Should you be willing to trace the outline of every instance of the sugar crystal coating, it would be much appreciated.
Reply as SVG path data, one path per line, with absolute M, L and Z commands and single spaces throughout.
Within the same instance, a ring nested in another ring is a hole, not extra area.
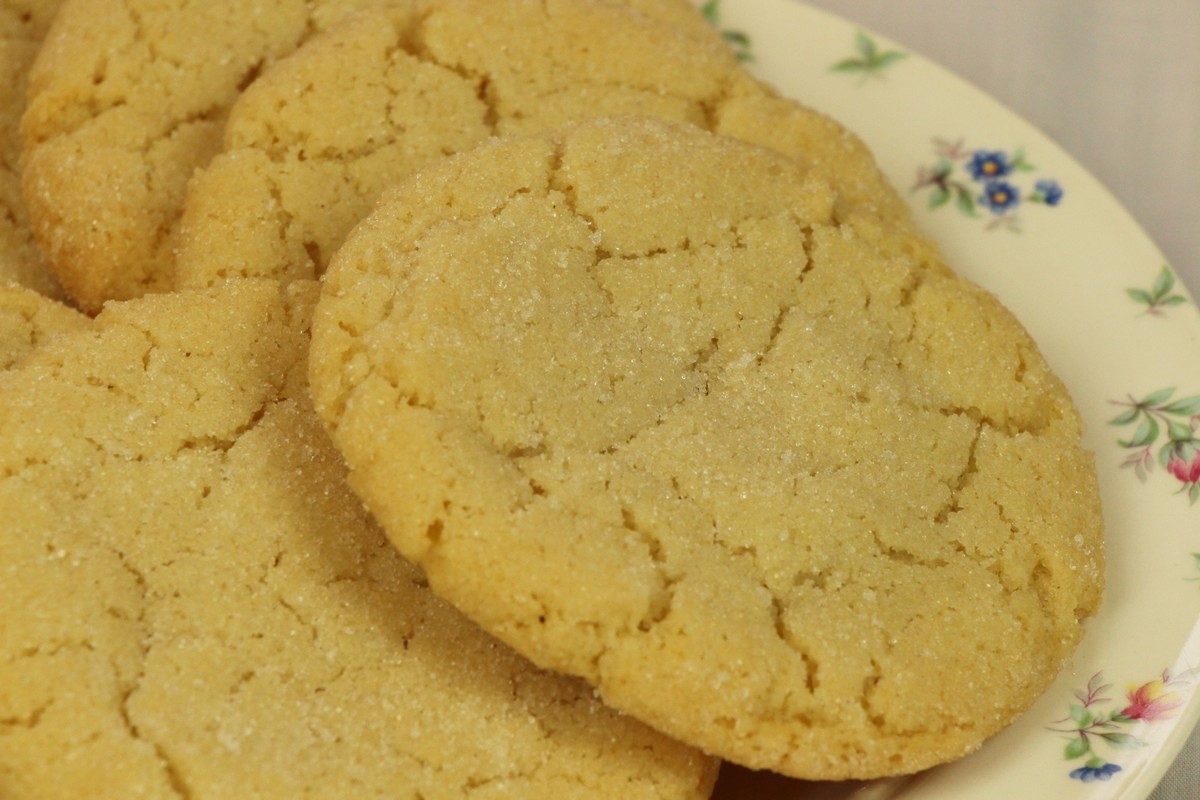
M 61 297 L 61 289 L 56 283 L 35 243 L 21 191 L 20 165 L 21 145 L 19 123 L 25 108 L 28 73 L 47 30 L 62 0 L 1 0 L 0 5 L 0 213 L 0 284 L 12 283 L 28 287 L 48 296 Z
M 752 80 L 716 36 L 696 37 L 620 4 L 585 0 L 495 3 L 490 0 L 440 0 L 417 6 L 379 7 L 348 20 L 306 44 L 261 76 L 232 106 L 222 153 L 190 181 L 179 227 L 175 284 L 190 287 L 212 285 L 230 276 L 318 277 L 351 228 L 370 210 L 384 188 L 433 160 L 471 147 L 493 136 L 529 133 L 599 116 L 640 113 L 730 133 L 774 148 L 824 169 L 839 187 L 842 216 L 907 227 L 906 211 L 864 147 L 840 125 Z
M 235 99 L 270 66 L 309 39 L 359 11 L 376 6 L 420 9 L 422 0 L 73 0 L 65 4 L 34 66 L 30 82 L 30 104 L 21 126 L 26 158 L 22 187 L 35 234 L 52 270 L 69 296 L 87 312 L 97 312 L 105 300 L 130 298 L 170 289 L 180 214 L 187 184 L 194 171 L 220 151 L 225 120 Z M 686 0 L 637 0 L 631 5 L 675 23 L 684 24 Z M 688 27 L 699 36 L 700 25 L 693 21 Z
M 399 557 L 344 484 L 344 467 L 309 405 L 304 363 L 315 285 L 295 282 L 286 292 L 270 281 L 243 281 L 202 293 L 183 293 L 112 304 L 81 330 L 48 341 L 0 376 L 0 615 L 0 786 L 5 800 L 80 798 L 612 797 L 689 798 L 706 797 L 716 775 L 714 761 L 603 707 L 582 682 L 539 671 L 430 593 L 422 573 Z
M 875 246 L 851 225 L 835 221 L 835 193 L 820 175 L 770 151 L 684 126 L 639 117 L 587 122 L 566 132 L 500 141 L 443 161 L 394 188 L 340 250 L 325 278 L 315 321 L 310 371 L 316 405 L 350 467 L 350 481 L 403 554 L 421 564 L 434 590 L 539 664 L 584 677 L 613 705 L 725 759 L 808 778 L 868 777 L 916 770 L 970 751 L 1024 709 L 1048 685 L 1098 603 L 1102 578 L 1102 533 L 1094 466 L 1079 442 L 1079 420 L 1066 392 L 1015 319 L 989 295 L 963 280 Z

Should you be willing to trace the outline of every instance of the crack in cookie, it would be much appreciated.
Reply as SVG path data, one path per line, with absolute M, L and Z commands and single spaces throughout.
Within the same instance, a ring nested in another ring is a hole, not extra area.
M 644 800 L 700 800 L 715 782 L 716 761 L 603 707 L 584 683 L 538 670 L 433 596 L 421 572 L 400 557 L 345 485 L 345 467 L 315 417 L 304 376 L 315 284 L 256 280 L 108 305 L 98 317 L 46 341 L 0 376 L 0 564 L 5 590 L 0 596 L 0 778 L 6 800 L 127 796 L 132 793 L 185 798 L 413 795 L 466 798 L 488 786 L 530 798 L 609 797 L 613 786 Z
M 551 133 L 497 140 L 428 166 L 393 188 L 339 250 L 324 278 L 313 327 L 310 370 L 315 405 L 350 469 L 349 481 L 402 553 L 421 564 L 433 589 L 537 663 L 588 679 L 609 703 L 711 753 L 745 765 L 814 779 L 863 778 L 924 768 L 974 748 L 1027 706 L 1046 686 L 1081 634 L 1080 619 L 1095 610 L 1103 560 L 1097 489 L 1070 399 L 1010 314 L 978 288 L 920 261 L 920 245 L 885 244 L 842 217 L 836 189 L 795 159 L 680 123 L 622 116 L 586 122 Z

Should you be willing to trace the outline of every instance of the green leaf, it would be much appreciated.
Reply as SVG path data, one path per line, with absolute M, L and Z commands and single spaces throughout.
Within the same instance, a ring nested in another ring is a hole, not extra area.
M 1026 160 L 1024 149 L 1018 148 L 1014 152 L 1010 162 L 1013 171 L 1024 172 L 1034 171 L 1035 167 Z
M 858 59 L 846 59 L 835 64 L 832 68 L 833 71 L 840 72 L 856 72 L 865 70 L 867 65 Z
M 1159 449 L 1157 460 L 1160 466 L 1165 468 L 1171 459 L 1179 455 L 1180 448 L 1178 443 L 1169 442 Z
M 872 38 L 862 31 L 858 31 L 855 40 L 855 45 L 856 49 L 863 57 L 868 64 L 873 63 L 877 50 L 876 44 Z
M 1074 760 L 1081 757 L 1090 751 L 1090 744 L 1082 737 L 1075 737 L 1066 746 L 1064 750 L 1064 758 L 1067 760 Z
M 750 43 L 749 37 L 746 33 L 738 31 L 723 31 L 722 36 L 726 41 L 734 45 L 742 47 L 748 47 Z
M 1198 569 L 1200 569 L 1200 553 L 1194 552 L 1191 554 L 1194 560 L 1194 566 Z
M 1156 406 L 1168 400 L 1175 391 L 1176 387 L 1171 387 L 1155 391 L 1141 400 L 1141 405 L 1146 406 Z
M 1100 736 L 1111 745 L 1118 749 L 1133 749 L 1142 746 L 1146 743 L 1131 734 L 1117 733 L 1105 733 Z
M 1144 290 L 1130 288 L 1132 289 L 1126 289 L 1126 293 L 1135 301 L 1147 305 L 1153 305 L 1154 300 L 1149 293 Z
M 880 55 L 874 60 L 873 65 L 876 69 L 882 69 L 906 57 L 905 53 L 897 51 L 889 51 Z
M 1175 284 L 1175 278 L 1169 268 L 1165 264 L 1153 284 L 1152 291 L 1153 295 L 1157 298 L 1161 298 L 1168 294 Z
M 1189 504 L 1195 504 L 1198 498 L 1200 500 L 1200 483 L 1192 484 L 1188 491 Z
M 1177 400 L 1164 407 L 1162 411 L 1169 414 L 1192 416 L 1200 413 L 1200 395 L 1196 395 Z
M 1173 306 L 1183 304 L 1187 302 L 1187 298 L 1180 295 L 1172 295 L 1159 301 L 1158 305 Z
M 932 170 L 932 175 L 937 178 L 942 179 L 948 178 L 954 169 L 954 165 L 949 159 L 943 158 L 939 158 Z
M 1168 435 L 1171 440 L 1178 442 L 1187 442 L 1192 440 L 1194 432 L 1191 425 L 1174 420 L 1168 420 Z
M 1109 421 L 1110 425 L 1121 426 L 1126 425 L 1134 421 L 1140 415 L 1141 409 L 1135 407 L 1127 410 Z
M 1071 704 L 1069 708 L 1070 717 L 1075 724 L 1081 728 L 1085 727 L 1093 722 L 1094 716 L 1085 706 L 1078 704 Z
M 1142 447 L 1153 443 L 1158 437 L 1160 430 L 1159 424 L 1153 419 L 1148 416 L 1144 416 L 1135 431 L 1134 435 L 1129 440 L 1118 442 L 1124 447 L 1131 448 Z
M 947 203 L 950 197 L 950 191 L 943 186 L 937 186 L 931 194 L 928 208 L 932 210 L 939 208 Z
M 964 214 L 968 216 L 976 216 L 976 204 L 974 199 L 970 192 L 961 187 L 956 190 L 956 204 L 959 210 Z

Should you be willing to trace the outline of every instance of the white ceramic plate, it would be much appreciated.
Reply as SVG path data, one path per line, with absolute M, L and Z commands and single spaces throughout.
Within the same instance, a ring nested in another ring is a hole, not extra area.
M 1105 189 L 1052 141 L 994 100 L 914 53 L 841 19 L 790 0 L 699 0 L 746 59 L 750 69 L 788 94 L 837 118 L 863 138 L 958 271 L 996 293 L 1022 320 L 1073 394 L 1087 425 L 1085 444 L 1096 453 L 1107 527 L 1109 565 L 1105 601 L 1078 651 L 1050 689 L 1018 722 L 960 761 L 908 779 L 852 784 L 803 783 L 728 768 L 718 787 L 717 798 L 965 800 L 1072 798 L 1139 800 L 1150 794 L 1200 716 L 1200 460 L 1200 315 L 1157 248 Z

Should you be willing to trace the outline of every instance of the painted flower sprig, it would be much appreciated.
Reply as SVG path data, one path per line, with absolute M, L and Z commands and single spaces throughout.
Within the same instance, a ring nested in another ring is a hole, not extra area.
M 1083 765 L 1070 770 L 1069 777 L 1086 783 L 1108 780 L 1123 768 L 1103 754 L 1109 751 L 1126 751 L 1146 746 L 1147 742 L 1128 730 L 1136 723 L 1154 723 L 1173 718 L 1183 703 L 1181 690 L 1190 683 L 1190 674 L 1175 676 L 1165 669 L 1159 678 L 1128 688 L 1123 705 L 1102 707 L 1114 701 L 1105 695 L 1113 686 L 1104 683 L 1100 671 L 1091 677 L 1085 689 L 1074 691 L 1075 702 L 1069 704 L 1068 716 L 1054 722 L 1048 729 L 1067 735 L 1063 755 L 1066 761 L 1084 760 Z
M 1138 304 L 1146 306 L 1143 313 L 1158 316 L 1162 316 L 1167 308 L 1184 304 L 1188 302 L 1185 296 L 1174 292 L 1176 281 L 1174 274 L 1167 265 L 1163 265 L 1155 280 L 1149 289 L 1131 288 L 1126 289 L 1127 295 Z
M 1197 436 L 1197 428 L 1200 424 L 1200 394 L 1173 399 L 1176 389 L 1172 387 L 1153 392 L 1139 399 L 1133 398 L 1112 402 L 1126 408 L 1108 423 L 1115 426 L 1134 426 L 1132 435 L 1127 439 L 1118 440 L 1118 444 L 1130 452 L 1120 467 L 1133 470 L 1139 481 L 1145 482 L 1157 463 L 1180 483 L 1180 492 L 1187 495 L 1191 504 L 1200 499 L 1200 440 Z
M 864 32 L 858 31 L 855 37 L 855 46 L 856 56 L 839 61 L 832 66 L 833 71 L 860 75 L 863 81 L 875 77 L 882 77 L 885 69 L 900 60 L 906 57 L 907 53 L 897 50 L 882 50 L 873 38 Z
M 1031 188 L 1020 177 L 1036 171 L 1036 167 L 1028 161 L 1022 148 L 1009 151 L 966 147 L 964 140 L 952 141 L 941 138 L 934 138 L 934 149 L 936 160 L 933 165 L 920 167 L 912 191 L 929 191 L 928 208 L 935 210 L 951 204 L 968 217 L 982 217 L 981 209 L 990 212 L 988 228 L 1004 227 L 1014 231 L 1020 231 L 1020 221 L 1016 211 L 1024 204 L 1038 204 L 1048 207 L 1058 206 L 1064 198 L 1064 190 L 1056 180 L 1045 178 L 1035 180 Z

